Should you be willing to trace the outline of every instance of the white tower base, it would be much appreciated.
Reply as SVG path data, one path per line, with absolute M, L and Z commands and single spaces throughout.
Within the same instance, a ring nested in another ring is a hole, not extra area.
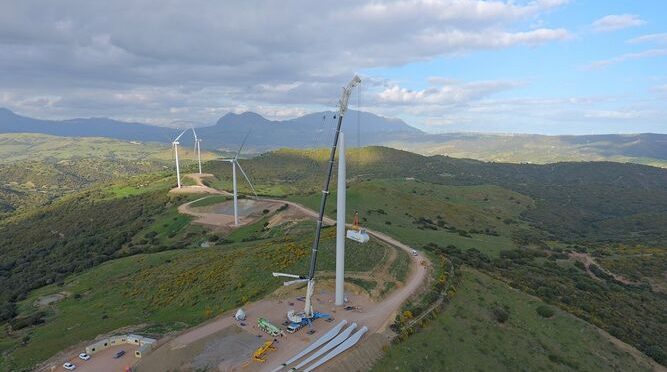
M 336 250 L 336 267 L 335 290 L 335 306 L 344 306 L 344 278 L 345 244 L 345 232 L 346 228 L 345 224 L 346 206 L 346 162 L 345 157 L 344 134 L 340 133 L 338 141 L 338 146 L 339 158 L 338 162 L 337 205 L 337 219 Z

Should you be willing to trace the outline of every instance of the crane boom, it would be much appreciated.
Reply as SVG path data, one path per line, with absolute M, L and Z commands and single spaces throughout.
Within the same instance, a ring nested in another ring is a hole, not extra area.
M 340 132 L 343 118 L 347 110 L 349 98 L 353 89 L 362 81 L 356 74 L 343 90 L 339 103 L 338 121 L 330 154 L 327 173 L 322 194 L 314 241 L 313 242 L 309 272 L 307 277 L 308 283 L 307 292 L 305 302 L 305 314 L 309 317 L 313 315 L 312 306 L 310 300 L 314 290 L 314 278 L 318 252 L 326 205 L 336 152 Z

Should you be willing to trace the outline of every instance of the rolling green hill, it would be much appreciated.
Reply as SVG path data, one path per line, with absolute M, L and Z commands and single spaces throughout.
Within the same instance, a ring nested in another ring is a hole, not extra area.
M 38 134 L 0 134 L 0 211 L 0 215 L 46 204 L 53 201 L 66 194 L 81 190 L 99 182 L 106 182 L 122 177 L 170 169 L 174 166 L 170 147 L 165 145 L 133 142 L 94 137 L 86 138 L 60 137 Z M 181 163 L 185 171 L 192 169 L 194 156 L 191 149 L 180 149 Z M 213 158 L 214 154 L 207 152 L 202 154 L 204 161 Z
M 549 238 L 574 243 L 598 243 L 621 242 L 634 244 L 667 245 L 667 231 L 663 228 L 667 222 L 667 170 L 643 165 L 606 162 L 569 162 L 543 165 L 525 164 L 499 164 L 437 156 L 427 157 L 412 153 L 381 147 L 369 147 L 361 150 L 355 149 L 348 152 L 348 177 L 352 182 L 368 179 L 412 179 L 430 184 L 458 186 L 495 185 L 528 196 L 534 200 L 534 205 L 524 211 L 521 218 L 543 231 Z M 259 193 L 287 195 L 306 195 L 319 191 L 324 173 L 327 153 L 323 150 L 280 150 L 243 161 L 242 165 L 253 181 Z M 206 171 L 219 175 L 222 180 L 229 179 L 229 166 L 223 163 L 211 162 L 206 165 Z
M 544 165 L 498 164 L 436 156 L 428 157 L 386 148 L 372 147 L 348 152 L 348 210 L 359 209 L 364 224 L 389 234 L 402 241 L 498 276 L 512 286 L 538 297 L 607 331 L 641 350 L 661 363 L 667 363 L 667 355 L 664 348 L 667 320 L 660 310 L 667 307 L 667 294 L 648 284 L 624 285 L 598 271 L 599 276 L 591 277 L 580 272 L 568 254 L 572 252 L 583 252 L 602 257 L 624 254 L 618 247 L 646 246 L 664 253 L 667 249 L 667 232 L 664 228 L 667 215 L 667 170 L 647 166 L 606 162 L 564 163 Z M 261 192 L 279 192 L 292 199 L 315 207 L 319 196 L 320 176 L 325 166 L 326 151 L 281 150 L 244 161 L 243 165 Z M 223 179 L 228 178 L 228 170 L 212 162 L 206 167 Z M 653 256 L 656 268 L 651 277 L 665 265 L 665 254 Z
M 607 161 L 637 163 L 667 168 L 667 135 L 647 133 L 643 134 L 628 134 L 557 136 L 518 134 L 494 134 L 472 133 L 468 134 L 452 133 L 450 134 L 437 134 L 408 140 L 387 142 L 383 145 L 427 155 L 445 155 L 458 158 L 468 158 L 494 162 L 525 163 L 542 164 L 569 161 Z
M 575 370 L 590 371 L 614 370 L 629 371 L 650 371 L 653 367 L 646 356 L 635 357 L 615 344 L 595 327 L 565 312 L 559 310 L 521 292 L 510 288 L 506 284 L 478 271 L 467 269 L 462 272 L 462 282 L 458 288 L 458 293 L 444 311 L 417 333 L 391 348 L 375 366 L 373 371 L 458 371 L 462 370 L 503 371 L 525 370 L 530 371 L 571 371 Z
M 272 277 L 271 272 L 277 270 L 292 272 L 306 271 L 314 223 L 310 221 L 295 225 L 289 224 L 271 229 L 263 228 L 268 216 L 223 238 L 200 225 L 190 225 L 188 217 L 183 221 L 169 208 L 159 215 L 144 230 L 131 230 L 135 225 L 128 221 L 117 221 L 134 237 L 118 251 L 83 273 L 63 276 L 21 298 L 17 303 L 17 317 L 9 322 L 11 331 L 0 336 L 0 353 L 5 353 L 0 365 L 12 370 L 27 369 L 68 347 L 122 327 L 139 325 L 142 332 L 159 335 L 193 326 L 247 302 L 258 300 L 282 285 L 281 280 Z M 381 263 L 388 247 L 374 242 L 364 245 L 352 243 L 346 253 L 349 271 L 369 271 Z M 320 270 L 332 272 L 335 268 L 335 228 L 329 228 L 324 231 L 319 264 Z M 38 305 L 40 300 L 53 297 L 61 299 L 50 304 Z M 125 198 L 122 203 L 136 204 L 136 198 Z M 200 248 L 202 242 L 209 242 L 211 248 Z M 100 240 L 99 246 L 113 246 Z M 80 256 L 84 251 L 72 246 Z M 396 273 L 396 281 L 405 280 Z M 60 262 L 53 262 L 54 271 Z
M 402 334 L 417 333 L 391 348 L 382 366 L 412 367 L 398 364 L 397 357 L 409 351 L 415 360 L 426 360 L 439 340 L 464 342 L 453 349 L 462 356 L 486 351 L 488 355 L 479 359 L 479 369 L 496 362 L 509 368 L 525 362 L 527 349 L 540 355 L 529 364 L 537 369 L 643 369 L 646 363 L 630 358 L 598 336 L 597 326 L 663 364 L 667 364 L 667 320 L 662 309 L 667 308 L 667 292 L 660 290 L 659 279 L 665 272 L 667 244 L 667 170 L 648 166 L 604 162 L 548 164 L 499 164 L 437 156 L 428 157 L 383 147 L 369 147 L 348 152 L 348 221 L 356 208 L 365 225 L 386 233 L 429 254 L 436 266 L 426 296 L 404 306 L 414 316 L 424 315 L 443 295 L 442 282 L 461 295 L 439 308 L 443 313 L 416 330 L 397 320 L 393 328 Z M 0 224 L 0 285 L 6 289 L 0 296 L 5 329 L 19 330 L 0 340 L 5 365 L 27 367 L 65 346 L 124 325 L 149 323 L 148 330 L 158 333 L 202 322 L 208 315 L 230 308 L 243 298 L 261 298 L 273 287 L 207 287 L 199 279 L 213 273 L 252 282 L 257 275 L 264 275 L 267 257 L 277 257 L 284 270 L 303 269 L 313 226 L 304 223 L 291 230 L 264 230 L 262 222 L 218 238 L 177 213 L 176 206 L 189 198 L 166 196 L 172 180 L 168 174 L 155 173 L 88 187 L 41 208 L 12 215 Z M 327 150 L 281 150 L 240 161 L 261 195 L 279 196 L 313 206 L 318 202 Z M 106 317 L 58 342 L 55 336 L 81 318 L 80 308 L 105 309 Z M 229 189 L 230 169 L 227 163 L 209 161 L 204 170 L 216 175 L 211 184 Z M 591 255 L 602 268 L 625 275 L 638 282 L 622 283 L 598 267 L 586 268 L 570 256 L 575 253 Z M 66 292 L 64 300 L 40 310 L 32 305 L 41 296 Z M 333 263 L 331 229 L 325 235 L 321 269 Z M 350 262 L 372 264 L 374 250 L 357 249 Z M 429 358 L 423 366 L 459 366 L 461 359 Z M 555 313 L 554 318 L 542 319 L 535 314 L 542 301 Z M 509 317 L 506 323 L 498 325 L 493 311 L 496 301 Z M 133 298 L 125 309 L 118 309 L 118 295 Z M 133 313 L 122 321 L 110 315 L 116 310 Z M 220 242 L 212 248 L 197 248 L 207 240 Z M 572 341 L 572 331 L 586 329 L 587 333 Z M 637 261 L 637 255 L 651 254 L 651 262 Z M 236 248 L 253 253 L 247 256 L 234 255 Z M 499 356 L 514 352 L 514 360 Z M 326 213 L 335 214 L 333 201 Z M 164 274 L 182 281 L 165 280 Z M 132 277 L 144 278 L 138 285 Z

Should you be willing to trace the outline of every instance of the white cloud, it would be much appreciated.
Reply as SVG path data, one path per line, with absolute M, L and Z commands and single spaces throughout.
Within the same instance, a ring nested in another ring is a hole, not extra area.
M 632 44 L 649 43 L 663 44 L 667 44 L 667 33 L 658 33 L 652 34 L 645 35 L 628 40 L 628 43 Z
M 592 25 L 595 31 L 600 32 L 606 32 L 635 27 L 641 26 L 647 23 L 637 15 L 627 14 L 623 14 L 621 15 L 608 15 L 599 19 L 594 21 Z
M 376 101 L 379 104 L 404 105 L 441 105 L 464 104 L 490 96 L 496 93 L 513 89 L 524 85 L 524 83 L 515 81 L 484 81 L 464 83 L 458 83 L 451 80 L 448 84 L 438 87 L 433 87 L 422 90 L 414 91 L 395 85 L 388 87 L 377 94 Z M 431 78 L 430 81 L 443 80 Z
M 640 118 L 643 114 L 641 112 L 633 111 L 614 111 L 604 110 L 602 111 L 594 111 L 586 112 L 584 115 L 585 118 L 600 119 L 623 120 L 627 120 Z
M 213 0 L 194 0 L 190 2 L 165 2 L 157 0 L 117 0 L 110 2 L 93 2 L 85 0 L 50 2 L 25 0 L 17 2 L 0 2 L 0 88 L 18 96 L 58 96 L 63 98 L 49 107 L 9 106 L 35 116 L 73 116 L 83 114 L 142 117 L 172 121 L 184 105 L 192 105 L 189 115 L 197 116 L 192 120 L 215 120 L 216 108 L 242 104 L 252 107 L 333 105 L 341 85 L 355 72 L 378 67 L 389 67 L 482 50 L 538 45 L 568 38 L 570 32 L 560 27 L 531 29 L 528 24 L 538 22 L 540 16 L 567 3 L 563 0 L 514 1 L 510 0 L 399 0 L 383 2 L 368 0 L 257 2 L 229 2 Z
M 595 70 L 604 68 L 614 64 L 616 64 L 627 61 L 636 60 L 659 57 L 663 56 L 667 56 L 667 49 L 652 49 L 644 51 L 631 53 L 622 54 L 622 55 L 605 60 L 596 61 L 584 66 L 584 70 Z

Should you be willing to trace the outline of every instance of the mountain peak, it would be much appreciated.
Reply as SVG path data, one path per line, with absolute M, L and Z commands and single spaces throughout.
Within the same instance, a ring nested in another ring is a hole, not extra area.
M 246 111 L 239 114 L 239 113 L 230 112 L 222 116 L 216 123 L 216 125 L 224 125 L 231 124 L 233 125 L 245 123 L 249 121 L 262 122 L 269 122 L 269 120 L 265 118 L 261 115 L 257 113 L 250 111 Z
M 10 116 L 14 117 L 18 116 L 18 115 L 9 109 L 2 107 L 0 107 L 0 115 L 3 116 Z

